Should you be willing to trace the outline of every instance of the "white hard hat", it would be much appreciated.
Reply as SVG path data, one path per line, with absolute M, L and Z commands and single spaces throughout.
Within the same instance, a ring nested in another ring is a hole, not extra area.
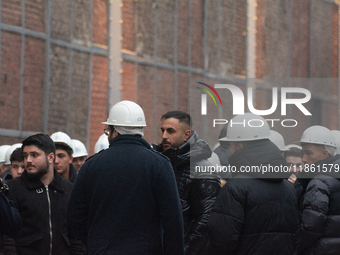
M 332 147 L 337 148 L 336 144 L 336 140 L 334 136 L 331 131 L 327 128 L 322 126 L 315 125 L 308 128 L 304 131 L 301 137 L 300 141 L 299 141 L 294 144 L 301 145 L 302 143 L 317 144 L 318 144 Z
M 117 126 L 134 127 L 142 127 L 146 126 L 145 118 L 144 113 L 141 107 L 137 104 L 131 101 L 125 100 L 120 102 L 119 102 L 112 107 L 110 111 L 109 116 L 106 122 L 102 122 L 102 124 Z
M 337 154 L 340 154 L 340 131 L 338 130 L 331 130 L 332 134 L 334 135 L 337 147 Z
M 287 150 L 285 146 L 284 139 L 282 135 L 278 132 L 273 130 L 270 130 L 271 135 L 270 135 L 269 139 L 282 151 L 283 151 Z
M 15 144 L 14 144 L 11 146 L 10 147 L 7 151 L 5 155 L 5 165 L 10 165 L 11 163 L 10 159 L 11 155 L 15 149 L 20 148 L 22 145 L 22 143 L 17 143 Z
M 68 147 L 73 151 L 73 147 L 71 138 L 65 133 L 59 131 L 54 133 L 50 136 L 54 143 L 57 144 L 62 144 Z
M 290 149 L 291 148 L 296 148 L 302 150 L 302 147 L 298 145 L 294 144 L 290 144 L 286 146 L 285 149 L 286 151 Z
M 73 151 L 73 157 L 75 158 L 79 157 L 88 156 L 88 154 L 87 150 L 85 146 L 81 141 L 74 139 L 72 139 Z
M 270 129 L 268 124 L 266 120 L 260 116 L 256 115 L 252 113 L 246 113 L 243 115 L 237 115 L 229 122 L 227 130 L 227 136 L 223 138 L 219 139 L 219 141 L 249 141 L 258 140 L 262 139 L 269 138 L 270 134 Z
M 106 134 L 102 134 L 99 138 L 95 145 L 94 150 L 94 152 L 95 154 L 104 149 L 107 149 L 109 147 L 109 143 L 108 138 Z
M 7 150 L 12 146 L 8 145 L 3 145 L 1 146 L 0 147 L 0 164 L 1 164 L 5 163 L 6 159 L 5 161 L 5 157 Z

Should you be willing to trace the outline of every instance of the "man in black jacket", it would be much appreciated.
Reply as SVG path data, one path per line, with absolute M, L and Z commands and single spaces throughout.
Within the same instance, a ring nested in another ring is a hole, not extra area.
M 211 155 L 212 152 L 210 146 L 203 140 L 199 139 L 197 133 L 191 130 L 191 119 L 189 114 L 181 111 L 172 111 L 163 115 L 161 119 L 162 123 L 161 129 L 162 133 L 162 143 L 153 146 L 157 151 L 161 152 L 170 159 L 175 174 L 179 193 L 181 200 L 185 234 L 185 247 L 187 255 L 204 254 L 207 246 L 206 230 L 206 226 L 210 216 L 211 210 L 220 187 L 220 183 L 218 179 L 208 179 L 201 176 L 196 176 L 192 179 L 195 166 L 210 166 L 210 162 L 207 160 Z
M 78 175 L 71 195 L 68 207 L 68 220 L 71 228 L 81 240 L 87 244 L 89 254 L 144 255 L 184 255 L 183 238 L 183 219 L 181 213 L 180 202 L 176 186 L 174 174 L 168 159 L 153 150 L 147 142 L 142 138 L 144 125 L 146 127 L 144 113 L 141 107 L 135 103 L 127 100 L 116 104 L 111 108 L 107 122 L 102 123 L 109 125 L 109 130 L 105 130 L 111 147 L 94 155 L 87 160 Z
M 262 117 L 247 113 L 235 117 L 229 122 L 226 140 L 230 142 L 229 152 L 233 155 L 228 159 L 234 176 L 222 188 L 217 198 L 208 224 L 210 243 L 208 254 L 218 255 L 223 254 L 280 254 L 285 255 L 294 254 L 297 243 L 296 235 L 298 228 L 298 217 L 297 200 L 294 188 L 284 178 L 289 169 L 279 149 L 268 139 L 270 132 L 268 124 Z
M 338 227 L 340 223 L 340 155 L 336 155 L 336 141 L 331 131 L 325 127 L 319 126 L 312 126 L 305 130 L 299 143 L 302 145 L 304 168 L 297 181 L 301 182 L 303 188 L 302 197 L 302 202 L 300 203 L 301 221 L 299 235 L 298 254 L 339 254 L 340 248 L 340 235 Z
M 81 245 L 80 241 L 76 241 L 72 236 L 68 229 L 66 214 L 66 208 L 70 193 L 73 185 L 61 177 L 54 168 L 55 150 L 55 145 L 49 136 L 44 134 L 36 134 L 25 139 L 22 146 L 24 158 L 25 170 L 21 176 L 8 182 L 9 189 L 8 198 L 13 201 L 21 216 L 23 225 L 20 235 L 13 239 L 5 238 L 5 254 L 50 254 L 55 255 L 82 254 L 86 253 L 85 247 Z

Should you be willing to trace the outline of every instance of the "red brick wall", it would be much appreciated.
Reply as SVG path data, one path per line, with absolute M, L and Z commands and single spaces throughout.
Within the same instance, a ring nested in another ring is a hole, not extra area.
M 103 129 L 107 127 L 100 123 L 107 120 L 108 106 L 108 62 L 107 58 L 98 56 L 93 56 L 93 65 L 92 88 L 91 98 L 90 129 L 90 144 L 88 149 L 89 155 L 93 154 L 95 144 L 100 136 L 103 134 Z

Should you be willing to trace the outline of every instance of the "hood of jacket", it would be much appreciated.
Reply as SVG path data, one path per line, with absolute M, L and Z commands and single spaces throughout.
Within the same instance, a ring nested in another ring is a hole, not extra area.
M 247 146 L 240 149 L 235 152 L 230 156 L 229 160 L 230 166 L 236 166 L 237 170 L 246 169 L 250 171 L 240 172 L 240 174 L 264 180 L 268 182 L 281 182 L 284 178 L 288 178 L 290 174 L 289 172 L 284 172 L 288 170 L 288 166 L 281 152 L 276 145 L 272 143 L 269 139 L 263 139 L 252 145 Z M 232 175 L 236 176 L 239 174 L 234 174 Z
M 192 162 L 198 162 L 206 159 L 210 157 L 212 153 L 211 149 L 207 142 L 201 139 L 199 139 L 198 134 L 193 130 L 190 138 L 183 144 L 177 148 L 171 148 L 163 151 L 162 143 L 156 144 L 153 145 L 153 148 L 169 158 L 173 164 L 174 162 L 176 167 L 178 166 Z

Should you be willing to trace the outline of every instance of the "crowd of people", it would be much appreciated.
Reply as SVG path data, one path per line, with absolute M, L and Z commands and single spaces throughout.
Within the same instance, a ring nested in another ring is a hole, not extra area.
M 191 115 L 182 111 L 170 111 L 161 116 L 161 143 L 151 145 L 142 138 L 146 123 L 143 109 L 136 103 L 125 100 L 116 104 L 111 108 L 107 121 L 102 123 L 107 127 L 95 146 L 95 154 L 89 157 L 86 147 L 81 141 L 72 139 L 65 132 L 57 132 L 50 135 L 39 133 L 28 137 L 19 144 L 0 146 L 0 169 L 2 181 L 0 187 L 0 254 L 51 255 L 83 254 L 208 255 L 231 254 L 340 254 L 340 144 L 337 140 L 340 131 L 333 131 L 321 126 L 312 126 L 306 129 L 297 143 L 285 146 L 282 135 L 270 129 L 267 123 L 262 117 L 249 113 L 238 115 L 221 131 L 218 144 L 214 150 L 192 129 Z M 197 172 L 197 169 L 214 169 L 210 166 L 231 166 L 232 171 Z M 247 122 L 252 119 L 252 126 L 230 124 Z

